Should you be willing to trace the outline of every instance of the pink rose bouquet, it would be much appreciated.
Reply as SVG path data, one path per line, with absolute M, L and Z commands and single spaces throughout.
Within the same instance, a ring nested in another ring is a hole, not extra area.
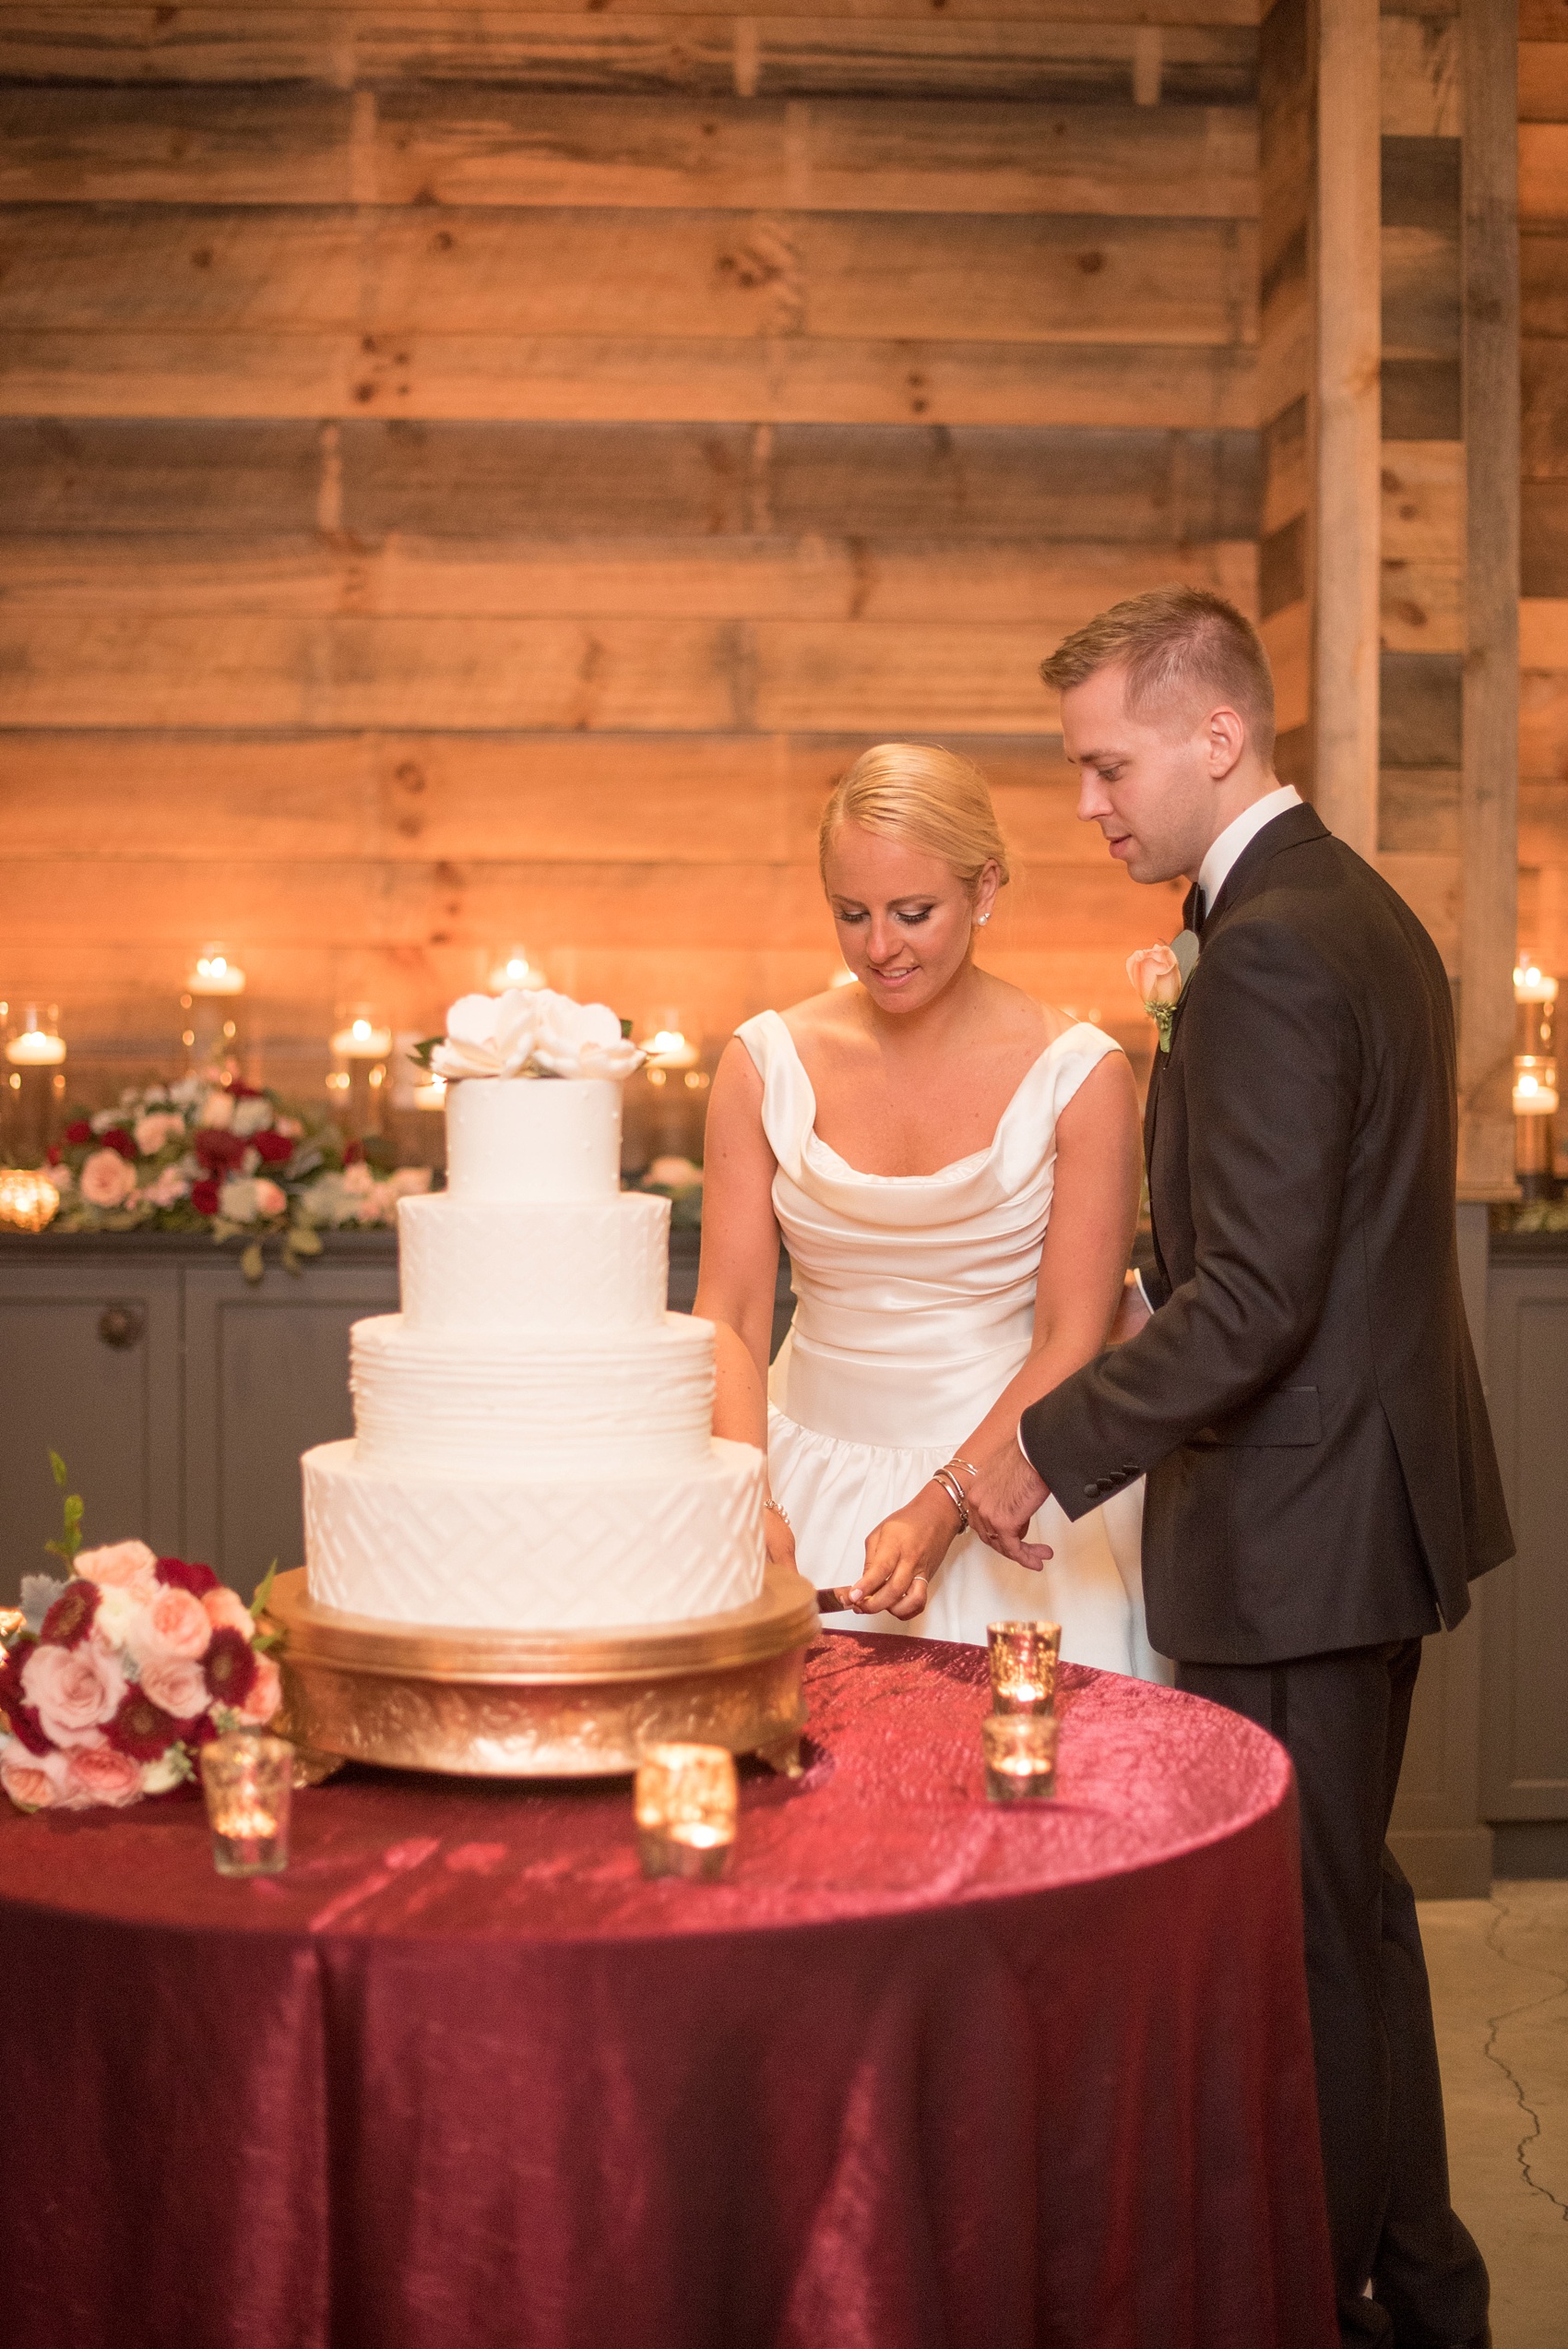
M 206 1565 L 159 1556 L 136 1540 L 77 1551 L 81 1506 L 74 1495 L 66 1503 L 66 1542 L 50 1546 L 66 1555 L 69 1579 L 24 1578 L 21 1612 L 6 1615 L 0 1677 L 0 1787 L 23 1810 L 125 1806 L 195 1781 L 199 1747 L 223 1731 L 266 1727 L 279 1706 L 279 1669 L 267 1651 L 277 1641 L 257 1628 L 267 1583 L 250 1610 Z

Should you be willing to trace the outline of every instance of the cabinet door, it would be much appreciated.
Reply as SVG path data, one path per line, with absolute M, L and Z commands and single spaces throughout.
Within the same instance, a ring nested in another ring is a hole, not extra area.
M 247 1598 L 274 1558 L 284 1571 L 303 1562 L 300 1453 L 313 1446 L 353 1434 L 349 1380 L 349 1332 L 353 1321 L 398 1308 L 398 1266 L 390 1259 L 374 1265 L 311 1264 L 297 1279 L 269 1266 L 260 1284 L 247 1285 L 236 1265 L 190 1268 L 185 1276 L 186 1360 L 185 1416 L 187 1537 L 192 1550 Z
M 1568 1707 L 1563 1699 L 1562 1668 L 1568 1651 L 1568 1445 L 1564 1444 L 1563 1399 L 1568 1393 L 1568 1264 L 1502 1262 L 1491 1270 L 1489 1318 L 1489 1398 L 1518 1556 L 1479 1585 L 1483 1630 L 1482 1799 L 1485 1817 L 1499 1821 L 1568 1819 Z
M 142 1538 L 161 1554 L 179 1552 L 183 1539 L 180 1456 L 180 1275 L 176 1264 L 97 1258 L 76 1263 L 5 1264 L 0 1269 L 0 1593 L 12 1604 L 21 1574 L 57 1569 L 42 1546 L 60 1532 L 62 1510 L 46 1456 L 51 1447 L 65 1457 L 73 1489 L 85 1499 L 84 1541 L 89 1545 L 127 1538 Z

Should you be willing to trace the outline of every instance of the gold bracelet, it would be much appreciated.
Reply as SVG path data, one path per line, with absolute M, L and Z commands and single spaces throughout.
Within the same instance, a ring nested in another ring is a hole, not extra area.
M 943 1467 L 934 1472 L 930 1481 L 935 1484 L 950 1500 L 958 1514 L 960 1529 L 967 1532 L 969 1525 L 969 1516 L 962 1487 L 948 1468 Z

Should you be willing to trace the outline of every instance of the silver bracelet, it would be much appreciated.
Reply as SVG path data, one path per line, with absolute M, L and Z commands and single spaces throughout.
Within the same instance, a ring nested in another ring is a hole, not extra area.
M 961 1530 L 967 1532 L 969 1526 L 969 1516 L 966 1497 L 957 1479 L 947 1467 L 942 1467 L 933 1473 L 930 1480 L 942 1490 L 956 1510 Z
M 787 1512 L 777 1500 L 770 1498 L 764 1503 L 765 1511 L 771 1511 L 778 1515 L 788 1530 L 793 1532 L 792 1523 Z

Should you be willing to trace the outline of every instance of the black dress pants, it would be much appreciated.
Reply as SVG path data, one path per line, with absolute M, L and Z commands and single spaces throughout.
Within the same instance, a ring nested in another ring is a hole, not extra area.
M 1241 1713 L 1274 1735 L 1287 1748 L 1296 1770 L 1301 1816 L 1306 1961 L 1324 2172 L 1342 2341 L 1442 2349 L 1479 2337 L 1486 2326 L 1490 2282 L 1479 2249 L 1451 2209 L 1441 2084 L 1425 1966 L 1412 1890 L 1385 1843 L 1421 1651 L 1416 1640 L 1260 1666 L 1179 1664 L 1177 1686 Z

